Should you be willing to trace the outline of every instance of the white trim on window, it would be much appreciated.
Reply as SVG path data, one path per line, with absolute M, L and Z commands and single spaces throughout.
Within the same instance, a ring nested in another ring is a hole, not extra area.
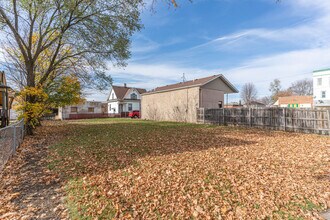
M 326 98 L 326 91 L 321 91 L 321 98 Z

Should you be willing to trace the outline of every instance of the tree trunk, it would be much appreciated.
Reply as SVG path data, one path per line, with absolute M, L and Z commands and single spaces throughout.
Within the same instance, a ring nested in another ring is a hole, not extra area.
M 27 86 L 30 87 L 35 87 L 35 81 L 34 66 L 32 62 L 26 62 L 27 78 Z M 32 119 L 30 115 L 28 115 L 25 121 L 26 121 L 26 134 L 29 135 L 33 135 L 33 128 L 34 130 L 32 123 Z M 36 101 L 35 98 L 35 97 L 28 95 L 26 98 L 26 102 L 33 103 Z
M 29 135 L 33 135 L 33 129 L 34 129 L 32 125 L 32 119 L 28 113 L 25 120 L 26 126 L 25 125 L 26 129 L 26 134 Z M 33 97 L 29 95 L 29 96 L 26 97 L 26 101 L 28 104 L 28 102 L 32 103 L 33 101 Z

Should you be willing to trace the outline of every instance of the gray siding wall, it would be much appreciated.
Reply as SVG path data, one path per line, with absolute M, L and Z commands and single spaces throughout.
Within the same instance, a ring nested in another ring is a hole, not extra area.
M 211 89 L 201 88 L 201 102 L 200 107 L 207 108 L 219 108 L 219 101 L 222 101 L 223 107 L 224 105 L 224 92 L 222 91 Z

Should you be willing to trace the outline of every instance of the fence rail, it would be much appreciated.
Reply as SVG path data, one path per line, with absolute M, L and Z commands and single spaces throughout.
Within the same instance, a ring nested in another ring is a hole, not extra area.
M 7 162 L 10 158 L 11 156 L 15 154 L 16 150 L 22 142 L 24 137 L 24 120 L 21 120 L 21 121 L 1 129 L 0 130 L 0 170 L 1 172 Z
M 315 133 L 319 134 L 330 135 L 330 110 L 302 109 L 278 108 L 235 108 L 231 109 L 227 108 L 221 109 L 213 109 L 199 108 L 197 111 L 197 122 L 202 123 L 207 123 L 223 125 L 237 125 L 272 129 L 308 133 Z

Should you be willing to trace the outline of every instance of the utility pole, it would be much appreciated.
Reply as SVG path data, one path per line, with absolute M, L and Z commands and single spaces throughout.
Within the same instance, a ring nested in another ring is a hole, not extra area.
M 186 82 L 186 80 L 185 73 L 183 73 L 181 78 L 182 80 L 182 82 Z

